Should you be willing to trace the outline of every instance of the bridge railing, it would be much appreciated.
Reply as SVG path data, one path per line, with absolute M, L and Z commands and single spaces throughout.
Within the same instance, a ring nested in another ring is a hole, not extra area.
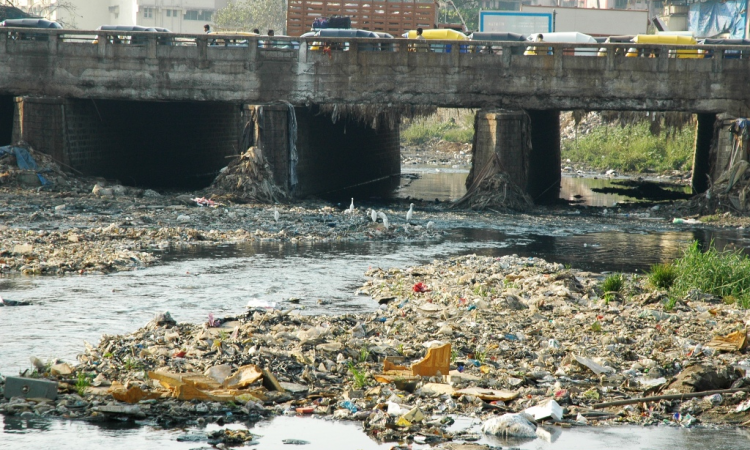
M 611 59 L 628 58 L 727 59 L 750 59 L 750 46 L 736 45 L 674 45 L 619 43 L 593 44 L 571 43 L 473 41 L 386 39 L 358 38 L 304 38 L 280 36 L 239 36 L 235 34 L 191 34 L 173 33 L 13 28 L 0 28 L 0 53 L 63 53 L 83 56 L 89 53 L 103 57 L 123 58 L 134 57 L 157 58 L 161 56 L 194 58 L 201 59 L 212 55 L 250 60 L 260 57 L 287 59 L 315 59 L 324 54 L 330 59 L 340 52 L 354 53 L 367 52 L 398 53 L 428 53 L 450 58 L 484 58 L 503 57 L 506 61 L 518 57 L 602 57 Z

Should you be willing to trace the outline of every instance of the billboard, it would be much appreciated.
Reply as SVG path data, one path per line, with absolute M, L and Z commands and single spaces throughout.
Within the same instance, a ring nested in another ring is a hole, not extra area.
M 511 32 L 525 35 L 529 35 L 537 33 L 547 33 L 553 31 L 553 14 L 548 12 L 540 13 L 499 11 L 479 11 L 479 32 Z
M 553 15 L 553 27 L 555 32 L 578 32 L 589 35 L 610 36 L 646 34 L 649 19 L 647 10 L 625 10 L 553 7 L 529 6 L 523 5 L 522 12 L 528 13 L 547 13 Z

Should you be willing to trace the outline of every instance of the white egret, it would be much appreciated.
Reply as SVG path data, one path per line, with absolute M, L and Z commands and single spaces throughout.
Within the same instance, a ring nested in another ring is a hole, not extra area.
M 406 221 L 408 222 L 412 220 L 413 215 L 414 211 L 413 210 L 414 204 L 412 203 L 411 202 L 410 207 L 406 215 Z
M 371 212 L 371 218 L 373 222 L 377 222 L 377 214 L 376 210 L 372 209 Z
M 351 203 L 348 209 L 343 212 L 346 214 L 352 214 L 354 211 L 354 201 L 352 197 L 351 199 Z
M 377 215 L 382 219 L 385 230 L 389 228 L 389 222 L 387 216 L 382 212 L 378 212 Z
M 274 208 L 274 219 L 277 223 L 280 217 L 280 213 L 278 211 L 276 205 Z

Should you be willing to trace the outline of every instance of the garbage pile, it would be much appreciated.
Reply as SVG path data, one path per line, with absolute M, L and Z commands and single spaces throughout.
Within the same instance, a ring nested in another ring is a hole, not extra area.
M 226 196 L 236 201 L 264 203 L 273 203 L 287 201 L 287 193 L 274 183 L 273 173 L 269 164 L 262 154 L 261 150 L 256 147 L 250 147 L 246 152 L 236 159 L 220 173 L 209 188 L 208 191 L 220 197 Z
M 22 141 L 15 145 L 0 147 L 0 186 L 35 188 L 42 188 L 50 190 L 56 190 L 85 189 L 85 183 L 71 174 L 70 171 L 63 170 L 60 164 L 49 155 L 35 151 L 29 144 Z
M 464 196 L 453 204 L 454 207 L 468 207 L 475 210 L 482 210 L 486 209 L 524 211 L 533 206 L 533 200 L 513 181 L 507 173 L 503 171 L 499 156 L 495 153 L 488 162 L 476 176 Z
M 360 293 L 370 295 L 381 306 L 375 313 L 334 316 L 305 316 L 256 301 L 239 317 L 217 318 L 208 314 L 206 324 L 178 324 L 169 313 L 160 314 L 140 330 L 124 336 L 104 336 L 98 346 L 87 345 L 75 368 L 65 364 L 45 365 L 35 360 L 36 372 L 58 381 L 60 397 L 49 400 L 13 397 L 0 402 L 0 411 L 10 415 L 79 417 L 94 420 L 148 418 L 162 425 L 253 420 L 273 414 L 330 416 L 337 419 L 361 421 L 369 434 L 382 441 L 403 440 L 431 443 L 454 440 L 475 441 L 479 432 L 508 436 L 549 437 L 551 423 L 564 426 L 625 423 L 692 426 L 698 423 L 750 423 L 750 358 L 747 354 L 748 312 L 696 291 L 667 312 L 664 294 L 645 289 L 640 278 L 630 277 L 620 295 L 603 295 L 600 275 L 566 269 L 539 259 L 510 256 L 495 258 L 470 255 L 407 269 L 371 269 Z M 470 417 L 482 422 L 482 430 L 448 431 L 456 417 Z
M 684 214 L 694 214 L 707 215 L 727 212 L 738 215 L 747 215 L 750 211 L 750 173 L 749 169 L 750 163 L 744 160 L 739 160 L 720 176 L 709 188 L 706 192 L 697 195 L 690 199 L 684 206 L 680 205 L 675 209 L 684 210 Z

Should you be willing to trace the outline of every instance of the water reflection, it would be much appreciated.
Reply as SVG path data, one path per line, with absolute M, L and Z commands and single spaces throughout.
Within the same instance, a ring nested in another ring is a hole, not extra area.
M 468 170 L 450 168 L 438 166 L 409 166 L 402 169 L 403 175 L 399 187 L 390 194 L 395 198 L 410 198 L 428 200 L 453 201 L 462 197 L 466 192 L 465 180 L 468 175 Z M 629 189 L 622 183 L 628 183 L 628 179 L 619 179 L 584 177 L 573 176 L 563 173 L 561 180 L 560 199 L 580 205 L 599 207 L 611 207 L 618 203 L 631 203 L 639 201 L 623 193 L 632 192 L 635 196 L 643 192 L 636 187 Z M 664 187 L 683 193 L 690 193 L 690 186 Z M 389 197 L 380 191 L 378 197 Z
M 104 448 L 111 450 L 127 450 L 135 448 L 158 448 L 162 450 L 186 450 L 196 448 L 208 448 L 203 435 L 223 427 L 215 425 L 166 430 L 147 425 L 136 426 L 117 423 L 95 424 L 79 421 L 57 420 L 23 420 L 0 416 L 0 424 L 3 430 L 0 437 L 0 448 L 17 450 L 54 448 L 58 450 L 69 450 Z M 505 439 L 492 436 L 481 436 L 478 443 L 505 448 L 511 447 L 521 450 L 599 450 L 603 449 L 642 450 L 673 448 L 688 450 L 734 450 L 748 448 L 750 444 L 750 433 L 742 429 L 712 429 L 696 428 L 690 429 L 668 426 L 637 427 L 631 426 L 612 427 L 578 427 L 570 429 L 546 427 L 549 437 L 529 440 Z M 358 422 L 339 422 L 313 417 L 294 417 L 280 416 L 248 427 L 241 423 L 231 424 L 224 428 L 249 429 L 255 436 L 256 448 L 267 450 L 286 450 L 291 447 L 284 443 L 284 439 L 296 439 L 309 442 L 304 448 L 312 450 L 380 450 L 392 448 L 395 443 L 379 443 L 367 436 Z M 428 445 L 410 444 L 413 449 L 430 449 Z M 478 431 L 479 421 L 474 419 L 472 432 Z

